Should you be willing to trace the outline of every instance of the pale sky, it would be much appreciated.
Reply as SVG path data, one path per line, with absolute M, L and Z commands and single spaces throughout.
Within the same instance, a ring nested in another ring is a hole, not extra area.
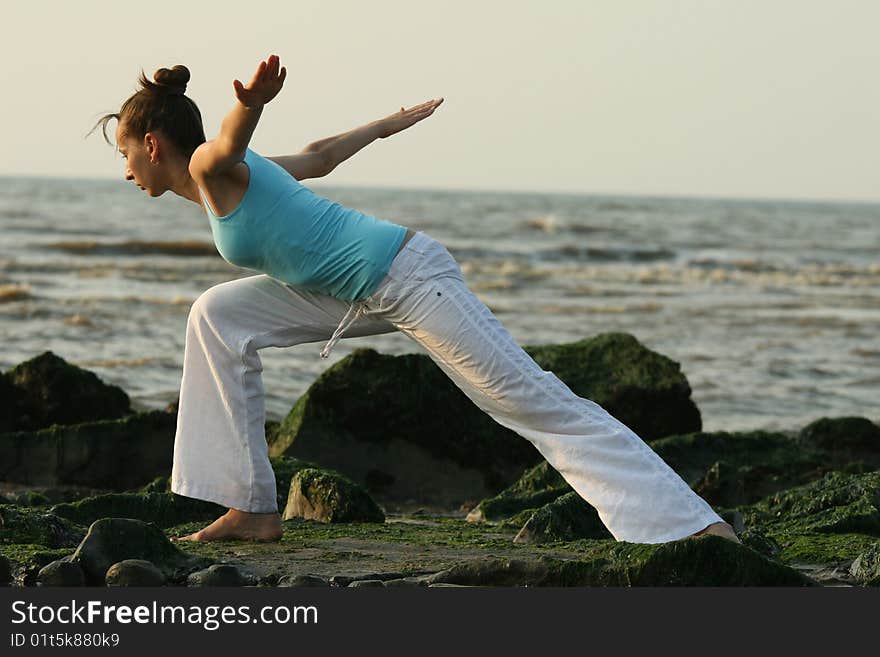
M 249 80 L 260 60 L 275 52 L 289 71 L 283 92 L 266 107 L 251 146 L 265 156 L 297 152 L 309 142 L 354 128 L 399 109 L 442 95 L 446 100 L 433 116 L 408 131 L 373 143 L 317 184 L 367 186 L 802 199 L 878 200 L 880 26 L 880 3 L 872 0 L 446 0 L 438 3 L 395 0 L 263 0 L 239 3 L 153 0 L 148 2 L 27 0 L 5 3 L 3 11 L 0 174 L 123 179 L 122 160 L 98 133 L 82 138 L 101 114 L 116 110 L 135 89 L 138 73 L 183 62 L 193 74 L 187 93 L 200 107 L 210 139 L 234 101 L 232 79 Z

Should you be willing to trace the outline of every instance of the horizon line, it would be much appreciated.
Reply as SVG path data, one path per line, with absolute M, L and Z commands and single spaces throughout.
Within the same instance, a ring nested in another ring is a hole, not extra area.
M 680 193 L 661 193 L 606 191 L 592 191 L 557 189 L 524 189 L 520 187 L 514 189 L 466 187 L 429 187 L 420 186 L 404 187 L 391 185 L 339 184 L 329 183 L 314 178 L 305 186 L 327 187 L 345 189 L 374 190 L 416 192 L 484 193 L 489 194 L 544 195 L 631 198 L 636 199 L 737 201 L 842 204 L 867 205 L 880 205 L 880 199 L 855 198 L 768 196 L 726 196 L 714 194 Z M 107 182 L 118 181 L 113 177 L 105 177 L 50 174 L 14 174 L 0 173 L 0 179 L 46 180 L 59 181 Z

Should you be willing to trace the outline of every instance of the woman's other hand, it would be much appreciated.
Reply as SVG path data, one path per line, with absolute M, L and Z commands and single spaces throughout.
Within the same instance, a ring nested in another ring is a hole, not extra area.
M 260 107 L 271 101 L 281 90 L 286 74 L 286 67 L 279 67 L 280 61 L 278 55 L 272 55 L 266 60 L 261 62 L 250 83 L 245 87 L 237 78 L 233 82 L 234 89 L 237 98 L 242 105 L 249 108 Z
M 443 98 L 438 98 L 407 109 L 401 107 L 400 111 L 390 115 L 378 121 L 379 131 L 379 137 L 384 138 L 401 131 L 430 116 L 436 108 L 443 102 Z

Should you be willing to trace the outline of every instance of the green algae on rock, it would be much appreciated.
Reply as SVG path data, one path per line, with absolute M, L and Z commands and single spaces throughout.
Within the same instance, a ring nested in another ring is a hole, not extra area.
M 525 510 L 537 508 L 549 503 L 572 490 L 561 474 L 547 462 L 543 461 L 528 470 L 515 482 L 495 496 L 482 501 L 466 515 L 469 522 L 498 521 L 515 515 Z
M 165 492 L 153 492 L 151 493 L 112 493 L 86 498 L 77 502 L 55 505 L 49 510 L 54 514 L 82 525 L 88 525 L 101 518 L 124 517 L 155 523 L 158 527 L 165 528 L 191 521 L 204 520 L 212 520 L 227 512 L 225 507 L 209 502 Z
M 53 513 L 27 507 L 17 507 L 3 504 L 0 508 L 0 544 L 12 545 L 17 544 L 37 544 L 49 548 L 73 547 L 77 545 L 85 534 L 84 528 Z
M 611 332 L 568 344 L 524 347 L 542 368 L 553 372 L 578 395 L 594 401 L 630 428 L 644 440 L 648 441 L 666 436 L 699 431 L 702 427 L 700 412 L 691 398 L 691 388 L 678 363 L 645 347 L 633 336 L 627 333 Z
M 812 483 L 776 493 L 742 510 L 747 525 L 762 524 L 776 532 L 819 533 L 858 533 L 880 536 L 880 470 L 863 474 L 848 474 L 837 472 L 829 472 L 821 479 Z
M 517 543 L 540 543 L 558 541 L 567 541 L 584 538 L 601 539 L 614 539 L 599 517 L 595 508 L 584 500 L 578 493 L 572 491 L 547 504 L 536 511 L 522 527 L 513 540 Z
M 171 469 L 176 422 L 174 416 L 160 411 L 151 411 L 116 420 L 106 420 L 70 425 L 58 425 L 32 432 L 17 432 L 0 434 L 0 481 L 13 482 L 32 485 L 54 486 L 67 484 L 122 491 L 142 486 Z
M 339 471 L 365 486 L 379 499 L 428 501 L 456 506 L 466 500 L 491 496 L 517 479 L 523 470 L 540 462 L 540 456 L 530 442 L 498 424 L 471 402 L 426 355 L 387 356 L 364 348 L 339 361 L 323 373 L 301 397 L 280 426 L 270 448 L 273 455 L 286 454 L 311 460 Z M 676 363 L 643 347 L 634 337 L 624 334 L 606 334 L 571 344 L 525 348 L 543 368 L 550 368 L 580 396 L 593 400 L 647 439 L 700 429 L 699 411 L 690 398 L 690 388 Z
M 291 481 L 289 495 L 283 516 L 284 521 L 294 518 L 336 523 L 361 522 L 370 522 L 383 523 L 385 519 L 384 513 L 364 489 L 339 473 L 310 468 L 297 471 Z
M 13 427 L 4 428 L 5 431 L 14 430 L 34 431 L 55 424 L 67 425 L 99 420 L 121 418 L 131 413 L 129 396 L 118 386 L 105 384 L 94 373 L 70 364 L 49 350 L 37 356 L 18 365 L 8 372 L 8 380 L 18 391 L 19 416 Z
M 126 518 L 105 518 L 96 521 L 89 527 L 88 532 L 79 545 L 73 555 L 72 560 L 80 564 L 90 584 L 102 586 L 105 582 L 105 576 L 110 566 L 126 559 L 143 559 L 154 563 L 170 582 L 179 581 L 192 571 L 207 565 L 206 560 L 186 554 L 175 547 L 160 529 L 153 524 Z
M 856 463 L 863 463 L 866 470 L 880 469 L 880 427 L 864 417 L 849 417 L 829 418 L 825 417 L 812 422 L 801 430 L 796 439 L 800 446 L 821 450 L 826 459 L 832 467 Z
M 852 563 L 850 569 L 851 575 L 862 584 L 866 586 L 880 586 L 880 540 L 870 546 L 867 550 L 859 555 Z
M 489 557 L 459 564 L 428 579 L 432 583 L 440 582 L 478 586 L 812 586 L 816 583 L 793 569 L 769 559 L 749 548 L 715 535 L 706 535 L 679 541 L 651 545 L 608 541 L 593 542 L 590 550 L 581 558 L 565 560 L 546 556 L 532 560 L 502 559 Z

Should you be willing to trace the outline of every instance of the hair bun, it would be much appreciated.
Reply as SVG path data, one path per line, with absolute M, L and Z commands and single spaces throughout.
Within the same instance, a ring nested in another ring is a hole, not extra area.
M 170 69 L 166 68 L 162 68 L 156 71 L 153 77 L 156 84 L 162 87 L 165 87 L 168 93 L 185 94 L 187 84 L 190 79 L 190 72 L 184 65 L 175 65 Z

